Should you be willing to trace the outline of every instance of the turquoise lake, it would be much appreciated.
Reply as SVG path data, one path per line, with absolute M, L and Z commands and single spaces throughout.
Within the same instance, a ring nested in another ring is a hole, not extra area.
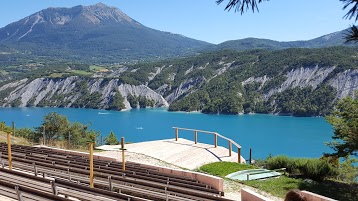
M 67 116 L 70 121 L 77 121 L 83 123 L 92 123 L 91 129 L 100 130 L 103 137 L 107 136 L 111 130 L 115 133 L 117 137 L 125 137 L 127 142 L 135 142 L 164 139 L 174 138 L 175 134 L 173 126 L 198 129 L 218 132 L 227 137 L 232 139 L 242 146 L 242 155 L 248 160 L 249 149 L 252 148 L 254 159 L 265 158 L 270 154 L 275 155 L 283 154 L 296 157 L 320 157 L 325 152 L 331 152 L 330 148 L 324 145 L 324 142 L 330 141 L 333 134 L 331 126 L 322 117 L 298 117 L 267 115 L 260 114 L 246 115 L 209 115 L 198 113 L 168 112 L 164 109 L 142 109 L 125 111 L 121 112 L 89 109 L 57 108 L 0 108 L 0 121 L 5 121 L 9 126 L 13 120 L 17 127 L 36 127 L 40 125 L 45 115 L 50 112 L 57 112 Z M 212 135 L 198 133 L 198 142 L 210 143 L 213 144 L 214 139 Z M 179 137 L 191 140 L 195 139 L 192 132 L 179 131 Z M 223 146 L 227 146 L 227 141 L 219 139 L 219 145 Z

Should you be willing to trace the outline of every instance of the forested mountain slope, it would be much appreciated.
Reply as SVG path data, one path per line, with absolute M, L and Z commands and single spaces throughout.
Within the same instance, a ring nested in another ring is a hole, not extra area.
M 290 41 L 282 41 L 284 42 L 278 41 L 265 39 L 253 38 L 247 38 L 243 39 L 226 41 L 220 44 L 219 44 L 214 48 L 218 49 L 222 49 L 241 50 L 239 51 L 246 50 L 258 49 L 275 50 L 293 48 L 319 48 L 337 46 L 356 46 L 356 43 L 346 43 L 344 38 L 348 33 L 349 29 L 344 29 L 346 30 L 339 31 L 321 36 L 310 40 Z
M 157 106 L 169 106 L 170 111 L 201 111 L 205 113 L 237 114 L 254 112 L 261 113 L 277 113 L 301 116 L 313 116 L 327 114 L 336 100 L 352 94 L 358 87 L 358 50 L 354 48 L 342 47 L 333 47 L 321 49 L 290 49 L 274 51 L 256 50 L 239 52 L 226 50 L 217 52 L 206 53 L 193 57 L 132 65 L 119 65 L 97 70 L 87 65 L 77 65 L 62 64 L 61 68 L 39 67 L 38 71 L 34 70 L 28 71 L 23 74 L 19 73 L 15 76 L 9 77 L 0 84 L 0 95 L 2 99 L 1 106 L 43 106 L 80 107 L 92 107 L 89 100 L 96 97 L 96 108 L 114 109 L 110 105 L 114 101 L 115 94 L 118 94 L 116 103 L 125 103 L 116 109 L 136 107 Z M 47 69 L 46 74 L 40 69 Z

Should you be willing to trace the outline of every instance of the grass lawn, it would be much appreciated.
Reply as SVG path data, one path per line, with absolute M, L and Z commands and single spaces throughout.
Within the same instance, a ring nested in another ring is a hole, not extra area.
M 92 65 L 88 68 L 92 71 L 97 71 L 105 68 L 99 66 L 93 65 Z
M 308 182 L 302 179 L 297 179 L 284 176 L 274 178 L 270 178 L 265 180 L 239 181 L 235 181 L 249 186 L 250 186 L 269 193 L 275 196 L 279 197 L 284 198 L 285 194 L 291 189 L 296 189 L 305 190 L 338 200 L 351 201 L 358 201 L 358 184 L 349 184 L 331 180 L 327 180 L 322 182 Z M 218 176 L 222 177 L 226 179 L 225 176 L 231 173 L 242 170 L 251 169 L 256 169 L 257 167 L 251 165 L 234 163 L 230 162 L 218 162 L 209 164 L 199 167 L 198 171 L 205 172 L 209 174 Z
M 92 65 L 89 67 L 90 71 L 100 72 L 98 71 L 108 71 L 108 69 L 106 69 L 106 68 L 94 65 Z
M 216 163 L 212 163 L 204 165 L 199 168 L 199 171 L 205 172 L 216 176 L 224 177 L 229 174 L 234 172 L 243 170 L 252 169 L 257 169 L 257 167 L 251 165 L 245 164 L 241 164 L 233 162 L 214 162 Z
M 349 184 L 335 181 L 331 180 L 327 180 L 322 182 L 307 182 L 302 179 L 297 179 L 291 178 L 284 176 L 277 178 L 273 178 L 265 180 L 257 180 L 240 182 L 242 183 L 270 193 L 273 195 L 280 197 L 284 197 L 288 190 L 292 189 L 296 189 L 305 190 L 325 196 L 331 198 L 339 200 L 350 201 L 358 201 L 358 184 Z
M 75 74 L 86 76 L 87 75 L 92 75 L 92 73 L 90 72 L 85 71 L 81 70 L 72 70 L 71 72 Z
M 49 77 L 54 78 L 60 78 L 64 75 L 68 73 L 51 73 L 53 74 L 49 75 Z
M 285 176 L 281 176 L 281 177 L 267 179 L 265 180 L 257 180 L 245 181 L 239 182 L 246 185 L 251 186 L 253 187 L 269 193 L 275 196 L 283 198 L 287 192 L 291 189 L 299 189 L 299 187 L 303 181 L 299 179 L 290 178 Z

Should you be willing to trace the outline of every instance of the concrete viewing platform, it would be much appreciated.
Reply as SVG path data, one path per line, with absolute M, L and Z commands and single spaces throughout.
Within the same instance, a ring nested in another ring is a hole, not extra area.
M 188 169 L 193 170 L 205 164 L 222 161 L 238 162 L 238 154 L 232 151 L 232 155 L 229 157 L 229 149 L 219 146 L 216 147 L 213 145 L 201 143 L 194 144 L 196 142 L 181 138 L 178 138 L 178 142 L 174 139 L 170 139 L 153 141 L 142 142 L 130 144 L 126 144 L 125 147 L 128 152 L 141 154 L 149 156 L 174 165 L 184 168 Z M 109 151 L 117 150 L 122 146 L 120 145 L 104 145 L 96 148 Z M 245 164 L 245 159 L 241 156 L 241 161 Z

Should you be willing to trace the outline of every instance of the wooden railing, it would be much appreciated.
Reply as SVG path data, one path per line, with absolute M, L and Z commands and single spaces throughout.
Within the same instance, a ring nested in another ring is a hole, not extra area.
M 194 140 L 195 144 L 197 144 L 198 138 L 198 133 L 213 134 L 214 136 L 214 143 L 215 149 L 218 145 L 218 137 L 219 137 L 228 141 L 228 144 L 229 156 L 232 156 L 232 145 L 236 146 L 237 148 L 238 159 L 238 163 L 241 163 L 241 146 L 235 142 L 231 139 L 224 136 L 216 132 L 206 131 L 202 130 L 183 128 L 177 127 L 173 127 L 171 128 L 175 129 L 175 138 L 177 142 L 178 140 L 179 134 L 179 130 L 192 131 L 194 132 Z

